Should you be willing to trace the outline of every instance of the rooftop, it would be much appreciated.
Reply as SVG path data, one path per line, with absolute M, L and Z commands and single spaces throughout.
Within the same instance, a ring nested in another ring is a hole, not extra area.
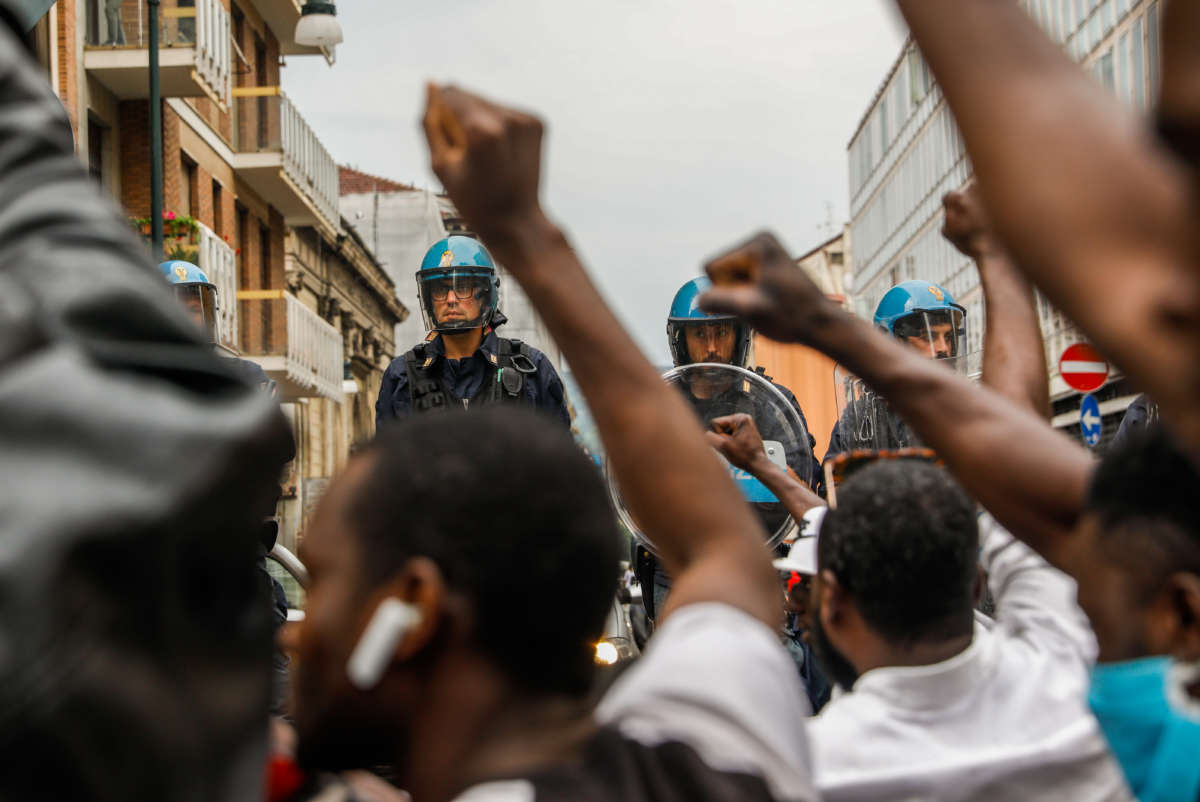
M 371 174 L 343 165 L 339 165 L 339 195 L 365 194 L 375 192 L 399 192 L 416 190 L 413 186 Z

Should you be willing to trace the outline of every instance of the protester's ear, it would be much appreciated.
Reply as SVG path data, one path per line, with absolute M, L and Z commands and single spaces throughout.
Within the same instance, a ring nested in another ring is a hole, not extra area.
M 365 609 L 368 615 L 374 615 L 379 606 L 387 599 L 395 599 L 411 607 L 416 614 L 411 625 L 406 626 L 402 637 L 397 644 L 391 659 L 395 662 L 405 662 L 422 652 L 433 638 L 442 620 L 446 597 L 446 585 L 439 567 L 430 559 L 423 557 L 409 559 L 393 578 L 379 587 L 372 595 Z M 363 622 L 364 631 L 370 622 Z
M 1192 662 L 1200 660 L 1200 575 L 1188 572 L 1176 572 L 1167 579 L 1167 590 L 1177 624 L 1170 651 L 1172 656 L 1180 660 Z
M 830 570 L 823 570 L 819 574 L 814 585 L 814 591 L 820 612 L 821 622 L 826 629 L 830 629 L 845 621 L 848 610 L 847 606 L 850 600 L 849 594 Z

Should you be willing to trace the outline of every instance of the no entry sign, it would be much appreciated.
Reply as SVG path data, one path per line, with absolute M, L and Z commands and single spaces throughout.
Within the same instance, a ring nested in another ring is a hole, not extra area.
M 1067 347 L 1059 359 L 1059 369 L 1061 377 L 1068 386 L 1080 392 L 1088 393 L 1100 388 L 1108 377 L 1109 367 L 1107 361 L 1090 345 L 1081 343 Z

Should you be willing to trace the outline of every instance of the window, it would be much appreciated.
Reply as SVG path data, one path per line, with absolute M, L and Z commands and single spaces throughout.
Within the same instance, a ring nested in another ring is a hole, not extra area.
M 239 283 L 239 289 L 249 289 L 249 277 L 246 268 L 246 260 L 249 253 L 250 222 L 248 210 L 239 203 L 235 203 L 235 209 L 237 252 Z
M 259 289 L 272 289 L 270 260 L 271 252 L 271 246 L 270 229 L 260 223 L 259 230 L 259 255 L 260 259 L 259 284 Z
M 909 49 L 907 56 L 908 60 L 908 73 L 910 84 L 910 92 L 912 104 L 916 105 L 926 96 L 929 90 L 928 73 L 920 52 L 914 47 Z
M 1116 71 L 1118 96 L 1127 103 L 1130 99 L 1129 56 L 1128 52 L 1129 44 L 1129 36 L 1127 32 L 1120 36 L 1117 48 L 1117 66 Z
M 1144 31 L 1142 18 L 1138 17 L 1133 25 L 1132 44 L 1132 68 L 1133 102 L 1136 109 L 1141 111 L 1146 109 L 1146 98 L 1144 50 Z
M 1146 15 L 1146 41 L 1149 84 L 1149 97 L 1152 102 L 1157 99 L 1159 88 L 1159 72 L 1160 68 L 1159 59 L 1158 0 L 1149 5 Z
M 881 155 L 885 153 L 890 143 L 889 130 L 889 121 L 890 123 L 888 99 L 886 95 L 881 99 L 879 108 L 880 130 L 880 151 Z
M 179 202 L 179 207 L 176 211 L 182 216 L 194 216 L 199 210 L 200 206 L 198 194 L 199 190 L 197 165 L 185 154 L 181 154 L 181 172 L 182 184 Z
M 224 206 L 223 189 L 220 183 L 213 179 L 212 184 L 213 226 L 214 232 L 219 236 L 224 236 Z
M 1113 4 L 1113 0 L 1103 0 L 1100 9 L 1100 16 L 1102 28 L 1102 35 L 1107 35 L 1114 28 Z
M 1097 75 L 1104 86 L 1111 91 L 1115 91 L 1114 59 L 1112 49 L 1110 48 L 1105 51 L 1101 57 L 1096 63 L 1096 69 Z
M 106 132 L 104 128 L 93 120 L 89 118 L 87 122 L 88 152 L 88 167 L 89 173 L 99 184 L 104 185 L 104 148 L 106 136 Z

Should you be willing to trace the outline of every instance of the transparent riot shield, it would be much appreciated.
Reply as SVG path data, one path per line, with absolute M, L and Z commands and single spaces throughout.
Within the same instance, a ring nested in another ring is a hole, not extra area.
M 802 483 L 809 484 L 813 468 L 811 445 L 808 433 L 796 409 L 783 393 L 761 375 L 739 367 L 725 364 L 700 363 L 678 367 L 664 374 L 664 380 L 679 391 L 696 412 L 707 430 L 717 418 L 739 413 L 750 414 L 763 441 L 764 450 L 771 461 L 790 470 Z M 796 532 L 797 525 L 778 498 L 757 478 L 725 462 L 731 476 L 761 521 L 766 532 L 768 545 L 773 547 Z M 657 551 L 652 537 L 643 531 L 627 508 L 610 468 L 605 464 L 611 500 L 622 522 L 638 541 L 652 551 Z
M 907 425 L 891 408 L 885 399 L 859 378 L 838 365 L 835 369 L 834 378 L 838 416 L 831 450 L 840 454 L 856 451 L 891 451 L 919 446 L 919 442 Z

